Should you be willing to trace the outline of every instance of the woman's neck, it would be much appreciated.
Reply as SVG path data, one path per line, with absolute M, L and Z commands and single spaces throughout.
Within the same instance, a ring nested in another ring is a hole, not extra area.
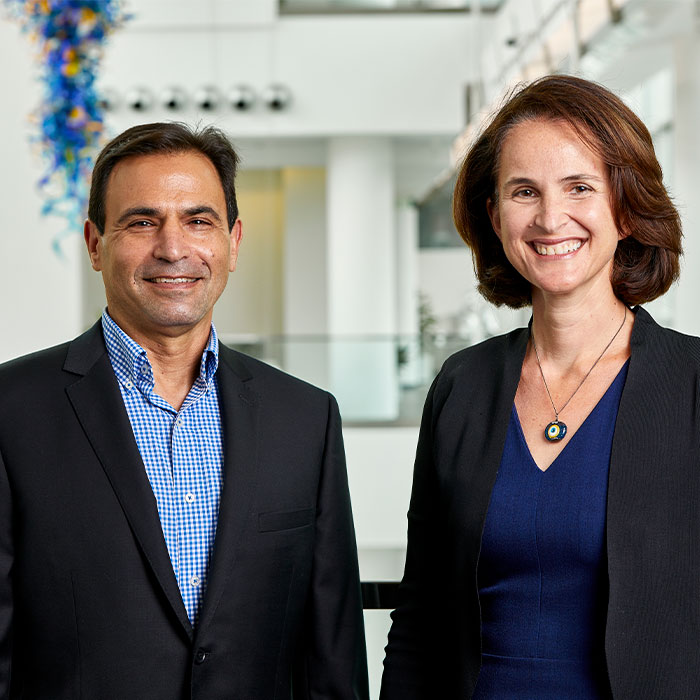
M 547 297 L 537 290 L 533 294 L 533 323 L 532 330 L 540 356 L 548 358 L 549 362 L 561 365 L 570 366 L 598 355 L 620 327 L 625 315 L 625 305 L 613 295 L 612 288 L 609 293 L 602 298 L 565 298 Z M 632 314 L 627 313 L 627 321 L 631 330 Z M 630 337 L 621 332 L 620 335 L 627 338 L 626 348 Z

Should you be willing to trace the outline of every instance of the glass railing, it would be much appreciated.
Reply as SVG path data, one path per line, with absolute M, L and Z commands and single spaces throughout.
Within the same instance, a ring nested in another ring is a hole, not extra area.
M 438 335 L 429 337 L 409 336 L 331 336 L 315 335 L 293 336 L 247 336 L 225 335 L 221 338 L 225 344 L 329 391 L 337 398 L 345 424 L 396 425 L 415 425 L 419 423 L 425 397 L 431 382 L 448 356 L 475 341 L 474 338 Z

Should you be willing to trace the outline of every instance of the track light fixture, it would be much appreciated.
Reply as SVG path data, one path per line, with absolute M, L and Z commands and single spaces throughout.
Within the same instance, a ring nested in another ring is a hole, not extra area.
M 130 108 L 136 111 L 146 111 L 153 105 L 153 98 L 151 93 L 147 88 L 141 87 L 134 87 L 127 92 L 126 98 L 126 102 Z

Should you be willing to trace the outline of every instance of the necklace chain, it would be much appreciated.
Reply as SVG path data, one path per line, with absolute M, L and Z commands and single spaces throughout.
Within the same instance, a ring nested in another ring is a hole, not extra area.
M 578 385 L 574 391 L 563 405 L 560 410 L 557 410 L 543 372 L 534 336 L 534 333 L 530 332 L 538 366 L 546 391 L 555 414 L 555 421 L 558 421 L 559 414 L 563 411 L 573 398 L 612 344 L 622 329 L 625 323 L 627 314 L 627 307 L 625 304 L 623 320 L 613 336 Z

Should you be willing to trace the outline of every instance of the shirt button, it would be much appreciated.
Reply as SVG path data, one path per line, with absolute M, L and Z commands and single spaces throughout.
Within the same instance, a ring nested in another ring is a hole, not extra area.
M 207 659 L 208 655 L 206 651 L 200 649 L 196 653 L 194 658 L 195 664 L 200 664 L 204 663 Z
M 142 375 L 146 375 L 148 372 L 148 367 L 144 365 L 139 370 Z
M 127 389 L 132 389 L 133 385 L 133 384 L 130 380 L 126 380 L 124 384 Z
M 193 503 L 195 500 L 195 495 L 192 493 L 187 493 L 185 496 L 185 501 L 189 504 Z
M 192 587 L 199 587 L 199 586 L 201 582 L 200 578 L 195 575 L 190 578 L 190 583 Z

